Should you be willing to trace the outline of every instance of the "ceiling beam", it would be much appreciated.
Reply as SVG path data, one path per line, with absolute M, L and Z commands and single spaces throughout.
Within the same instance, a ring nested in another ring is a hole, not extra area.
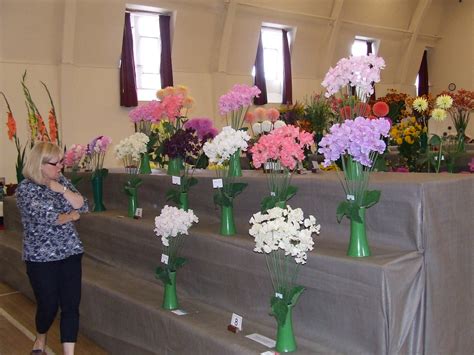
M 235 18 L 238 1 L 236 0 L 229 0 L 228 3 L 225 16 L 223 32 L 222 33 L 220 44 L 218 63 L 218 72 L 226 72 L 227 68 L 228 58 L 230 49 L 232 32 Z
M 333 6 L 331 13 L 331 18 L 334 19 L 331 30 L 327 46 L 326 52 L 326 56 L 324 57 L 322 67 L 323 71 L 327 71 L 331 65 L 339 35 L 340 28 L 342 23 L 341 14 L 344 2 L 344 0 L 335 0 Z

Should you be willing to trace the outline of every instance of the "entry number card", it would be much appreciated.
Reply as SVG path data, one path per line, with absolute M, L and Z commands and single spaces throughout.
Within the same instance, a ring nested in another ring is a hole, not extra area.
M 172 184 L 177 185 L 181 185 L 181 177 L 179 176 L 172 176 Z
M 348 194 L 347 196 L 347 200 L 350 201 L 354 201 L 355 199 L 354 195 L 352 195 Z
M 143 212 L 142 208 L 136 208 L 135 213 L 135 217 L 138 218 L 142 218 L 142 214 Z
M 231 325 L 238 329 L 240 331 L 242 331 L 242 325 L 243 317 L 237 314 L 233 313 L 231 319 Z
M 269 348 L 274 348 L 276 345 L 276 341 L 267 337 L 257 333 L 253 333 L 253 334 L 246 335 L 246 337 L 265 346 Z
M 221 179 L 214 179 L 212 180 L 213 186 L 213 188 L 222 188 L 223 186 L 223 180 Z
M 161 257 L 161 262 L 167 265 L 168 265 L 169 260 L 169 256 L 165 254 L 162 254 Z

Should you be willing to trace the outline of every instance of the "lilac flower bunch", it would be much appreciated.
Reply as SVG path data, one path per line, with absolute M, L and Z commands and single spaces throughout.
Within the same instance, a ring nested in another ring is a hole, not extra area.
M 225 115 L 230 114 L 231 118 L 231 122 L 227 122 L 233 129 L 239 129 L 243 126 L 244 118 L 249 108 L 252 104 L 253 98 L 258 96 L 261 92 L 257 86 L 250 86 L 242 84 L 236 84 L 230 91 L 219 98 L 219 111 L 221 115 Z
M 190 128 L 195 130 L 198 137 L 201 141 L 206 137 L 207 139 L 211 139 L 215 137 L 218 133 L 217 129 L 213 125 L 213 121 L 208 118 L 193 118 L 189 120 L 184 124 L 184 129 Z
M 325 158 L 323 165 L 327 167 L 340 158 L 345 155 L 351 156 L 354 161 L 358 162 L 367 167 L 371 167 L 375 158 L 375 154 L 384 152 L 386 145 L 381 137 L 387 137 L 390 129 L 390 123 L 386 118 L 370 119 L 358 117 L 353 120 L 346 120 L 342 123 L 334 124 L 330 129 L 330 133 L 323 137 L 319 144 L 320 147 L 318 152 L 323 154 Z
M 89 158 L 92 164 L 93 170 L 97 171 L 102 169 L 105 157 L 106 152 L 112 141 L 111 137 L 101 135 L 93 139 L 88 145 L 86 150 L 86 154 Z
M 157 114 L 161 105 L 159 101 L 153 100 L 146 104 L 137 107 L 129 112 L 129 118 L 132 123 L 136 124 L 138 131 L 147 135 L 150 136 L 151 130 L 151 125 L 160 121 L 161 117 Z
M 344 89 L 348 90 L 349 87 L 356 87 L 357 96 L 360 100 L 365 102 L 368 97 L 373 94 L 373 90 L 372 83 L 376 83 L 380 81 L 380 71 L 385 67 L 385 63 L 383 57 L 378 57 L 373 54 L 370 54 L 366 56 L 352 56 L 348 58 L 343 58 L 339 60 L 335 68 L 330 68 L 321 84 L 327 89 L 325 96 L 329 97 Z

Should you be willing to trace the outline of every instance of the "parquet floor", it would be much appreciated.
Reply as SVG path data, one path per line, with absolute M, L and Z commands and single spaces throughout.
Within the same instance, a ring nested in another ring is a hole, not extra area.
M 35 304 L 27 298 L 7 285 L 0 282 L 0 355 L 26 355 L 30 353 L 35 336 L 34 316 L 35 314 Z M 108 353 L 83 335 L 79 334 L 78 340 L 75 353 L 78 355 L 106 355 Z M 46 350 L 48 354 L 62 354 L 62 348 L 59 335 L 59 321 L 56 319 L 48 334 L 48 347 Z

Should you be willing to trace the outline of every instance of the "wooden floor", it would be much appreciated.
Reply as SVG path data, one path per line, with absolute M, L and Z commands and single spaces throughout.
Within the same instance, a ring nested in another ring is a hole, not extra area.
M 34 341 L 35 335 L 34 317 L 35 313 L 35 304 L 27 298 L 7 285 L 0 282 L 0 355 L 26 355 L 30 353 Z M 83 335 L 79 334 L 78 340 L 75 353 L 79 355 L 104 355 L 108 353 Z M 56 319 L 48 334 L 47 354 L 62 354 L 62 346 L 60 342 L 59 329 L 59 321 Z

